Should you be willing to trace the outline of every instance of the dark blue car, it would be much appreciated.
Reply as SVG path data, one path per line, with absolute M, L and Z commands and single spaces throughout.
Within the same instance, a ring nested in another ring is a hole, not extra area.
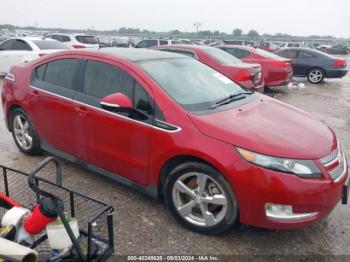
M 287 58 L 292 59 L 293 72 L 293 76 L 303 77 L 307 77 L 308 81 L 314 84 L 320 83 L 325 78 L 340 78 L 344 77 L 347 73 L 347 65 L 345 60 L 340 58 L 335 57 L 320 51 L 315 50 L 306 48 L 286 48 L 280 50 L 275 53 L 278 55 Z

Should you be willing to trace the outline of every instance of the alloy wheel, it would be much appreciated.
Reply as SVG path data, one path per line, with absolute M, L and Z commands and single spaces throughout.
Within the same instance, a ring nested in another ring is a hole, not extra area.
M 309 75 L 309 79 L 312 83 L 316 83 L 320 82 L 323 78 L 323 71 L 322 73 L 319 69 L 315 69 L 311 71 L 310 71 Z
M 16 115 L 13 121 L 13 130 L 15 138 L 20 147 L 24 150 L 28 150 L 32 147 L 33 143 L 33 138 L 30 134 L 30 128 L 28 120 L 22 115 Z
M 216 225 L 222 221 L 226 214 L 228 202 L 225 192 L 217 181 L 211 177 L 205 174 L 196 172 L 191 172 L 182 175 L 178 178 L 173 187 L 172 194 L 173 201 L 176 209 L 181 216 L 188 221 L 193 224 L 207 227 Z

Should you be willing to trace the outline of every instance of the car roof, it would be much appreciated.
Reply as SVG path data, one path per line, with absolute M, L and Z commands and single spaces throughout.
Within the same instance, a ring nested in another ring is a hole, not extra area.
M 52 41 L 56 41 L 56 40 L 48 38 L 40 37 L 13 37 L 11 38 L 10 38 L 7 40 L 11 39 L 15 39 L 27 41 L 36 41 L 43 40 Z
M 45 35 L 55 35 L 70 36 L 87 36 L 92 37 L 90 36 L 94 36 L 96 35 L 88 34 L 83 34 L 85 33 L 80 34 L 74 33 L 75 34 L 60 33 L 49 33 Z
M 215 47 L 199 45 L 195 45 L 181 44 L 178 44 L 174 45 L 163 45 L 155 47 L 155 49 L 173 48 L 176 49 L 193 50 L 193 51 L 200 50 L 206 50 L 210 49 L 215 48 Z
M 131 61 L 134 62 L 146 60 L 168 59 L 173 58 L 185 58 L 183 57 L 185 56 L 174 53 L 167 52 L 163 52 L 156 50 L 147 49 L 129 48 L 112 47 L 110 48 L 103 48 L 98 51 L 98 52 L 105 53 L 115 56 L 123 58 Z

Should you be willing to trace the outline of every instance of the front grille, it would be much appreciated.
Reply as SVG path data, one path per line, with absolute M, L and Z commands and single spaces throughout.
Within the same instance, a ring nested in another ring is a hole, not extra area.
M 346 162 L 345 157 L 339 144 L 338 142 L 337 147 L 337 148 L 328 155 L 320 160 L 320 161 L 324 166 L 327 170 L 331 178 L 336 182 L 340 180 L 346 172 Z

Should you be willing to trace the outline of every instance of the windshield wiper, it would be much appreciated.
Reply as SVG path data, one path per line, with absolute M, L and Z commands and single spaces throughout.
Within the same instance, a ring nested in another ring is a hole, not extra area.
M 238 96 L 236 97 L 230 98 L 223 100 L 220 101 L 222 102 L 216 102 L 215 104 L 210 106 L 209 109 L 214 109 L 223 105 L 225 105 L 235 101 L 241 100 L 247 97 L 245 96 Z
M 226 101 L 227 100 L 229 100 L 233 98 L 238 97 L 242 95 L 249 95 L 254 93 L 252 92 L 237 92 L 239 93 L 232 94 L 216 102 L 216 104 L 219 104 Z

